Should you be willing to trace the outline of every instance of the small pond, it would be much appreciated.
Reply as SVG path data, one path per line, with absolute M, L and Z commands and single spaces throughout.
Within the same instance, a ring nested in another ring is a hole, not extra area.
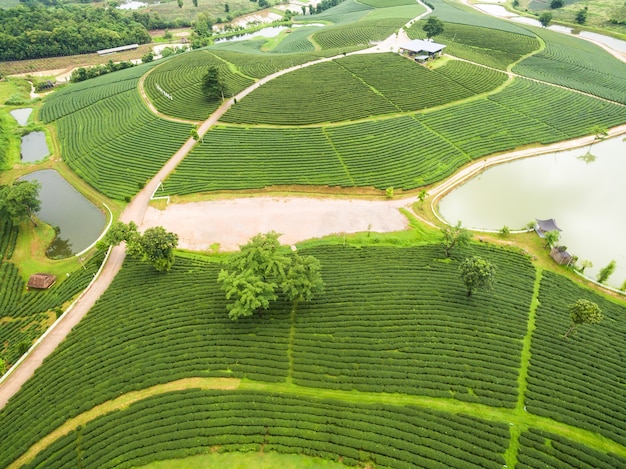
M 134 1 L 128 1 L 118 6 L 117 9 L 124 10 L 134 10 L 148 6 L 148 4 L 144 2 Z
M 105 227 L 106 219 L 104 214 L 94 205 L 72 186 L 55 170 L 40 170 L 21 177 L 25 180 L 38 180 L 42 186 L 40 190 L 41 209 L 38 213 L 39 218 L 49 224 L 58 228 L 57 237 L 47 251 L 48 258 L 64 258 L 80 252 L 91 245 L 100 235 Z
M 626 279 L 626 211 L 623 206 L 626 199 L 626 185 L 623 181 L 623 176 L 626 172 L 626 142 L 622 136 L 593 144 L 589 152 L 589 147 L 537 156 L 490 168 L 448 194 L 439 202 L 439 213 L 452 225 L 460 219 L 465 227 L 477 229 L 499 230 L 505 225 L 512 229 L 523 229 L 526 224 L 535 219 L 555 218 L 558 225 L 562 230 L 560 244 L 567 246 L 571 254 L 593 262 L 593 268 L 586 269 L 585 274 L 592 278 L 613 259 L 617 262 L 617 269 L 607 282 L 611 286 L 620 287 Z
M 49 155 L 49 150 L 47 145 L 45 132 L 40 131 L 28 133 L 21 138 L 21 156 L 22 162 L 26 162 L 30 163 L 42 160 Z
M 258 37 L 270 38 L 278 36 L 278 34 L 288 28 L 284 26 L 273 26 L 271 27 L 267 27 L 260 30 L 254 32 L 241 34 L 222 38 L 218 38 L 213 42 L 217 44 L 220 43 L 229 42 L 240 41 L 252 39 Z
M 20 126 L 26 126 L 28 122 L 28 118 L 29 118 L 33 110 L 32 108 L 24 108 L 20 109 L 17 109 L 10 111 L 11 116 L 15 119 Z

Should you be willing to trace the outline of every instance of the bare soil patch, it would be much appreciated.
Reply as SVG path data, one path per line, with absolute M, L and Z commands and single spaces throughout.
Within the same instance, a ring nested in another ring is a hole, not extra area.
M 286 197 L 254 197 L 246 198 L 173 204 L 161 210 L 151 207 L 147 211 L 141 226 L 142 230 L 159 225 L 179 235 L 179 247 L 198 251 L 207 250 L 215 243 L 219 243 L 220 251 L 234 251 L 256 234 L 268 232 L 272 230 L 282 234 L 281 243 L 291 244 L 328 235 L 369 231 L 376 232 L 389 232 L 403 230 L 408 227 L 408 221 L 398 210 L 406 201 L 331 200 L 325 199 Z

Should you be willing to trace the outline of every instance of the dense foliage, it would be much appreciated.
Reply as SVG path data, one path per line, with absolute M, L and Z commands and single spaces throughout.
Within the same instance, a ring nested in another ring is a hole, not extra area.
M 152 41 L 145 26 L 135 21 L 132 15 L 124 13 L 114 8 L 101 8 L 67 5 L 60 5 L 48 8 L 19 6 L 7 9 L 0 9 L 0 61 L 19 60 L 54 56 L 79 54 L 136 43 L 141 44 Z

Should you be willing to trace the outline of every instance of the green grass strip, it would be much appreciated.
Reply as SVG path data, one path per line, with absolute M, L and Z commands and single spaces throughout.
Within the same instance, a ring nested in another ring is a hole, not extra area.
M 515 410 L 515 413 L 522 416 L 526 413 L 525 404 L 525 398 L 527 387 L 528 368 L 530 363 L 531 353 L 532 335 L 536 327 L 535 324 L 536 311 L 539 304 L 538 300 L 543 269 L 537 268 L 533 291 L 533 295 L 531 301 L 527 326 L 527 332 L 523 340 L 523 345 L 521 355 L 521 361 L 518 378 L 518 399 Z M 504 457 L 508 468 L 512 469 L 516 467 L 519 448 L 519 436 L 529 428 L 524 425 L 515 425 L 510 427 L 511 437 L 509 446 L 505 452 Z

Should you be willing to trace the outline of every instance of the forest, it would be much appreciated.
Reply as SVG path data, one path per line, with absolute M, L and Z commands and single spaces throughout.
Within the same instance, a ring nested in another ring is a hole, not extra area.
M 80 5 L 62 5 L 51 7 L 19 5 L 8 9 L 0 9 L 0 61 L 7 61 L 91 53 L 98 50 L 136 43 L 142 44 L 151 42 L 148 28 L 168 27 L 157 16 L 151 19 L 149 14 L 137 15 L 110 8 L 106 9 Z

